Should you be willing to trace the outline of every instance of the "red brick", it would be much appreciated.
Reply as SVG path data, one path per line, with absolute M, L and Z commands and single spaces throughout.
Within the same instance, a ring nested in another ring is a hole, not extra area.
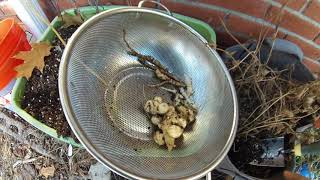
M 111 5 L 112 4 L 111 2 L 112 0 L 99 0 L 97 1 L 99 6 L 107 5 Z M 92 0 L 90 4 L 88 1 L 89 0 L 81 0 L 77 2 L 79 3 L 77 4 L 82 4 L 82 6 L 85 6 L 85 4 L 94 6 L 95 4 Z M 121 5 L 126 5 L 126 1 L 119 0 L 117 1 L 120 1 Z M 115 1 L 117 0 L 114 0 Z
M 216 11 L 208 9 L 196 7 L 191 5 L 187 5 L 179 3 L 176 3 L 169 0 L 164 0 L 166 1 L 162 1 L 162 5 L 163 3 L 170 11 L 181 14 L 187 16 L 202 20 L 210 25 L 214 28 L 221 26 L 220 18 L 223 19 L 224 15 L 224 13 L 219 11 Z
M 318 1 L 313 0 L 312 2 L 311 0 L 311 2 L 307 8 L 304 12 L 304 14 L 310 17 L 318 22 L 320 22 L 320 2 Z
M 127 5 L 127 4 L 126 0 L 110 0 L 110 3 L 113 5 Z
M 66 0 L 57 0 L 57 3 L 60 9 L 62 10 L 72 8 L 74 8 L 74 3 L 70 2 L 72 1 Z
M 99 5 L 108 5 L 112 3 L 108 0 L 100 0 L 99 3 Z
M 86 6 L 89 6 L 89 4 L 88 0 L 79 0 L 75 1 L 75 2 L 78 7 Z
M 230 30 L 237 32 L 244 33 L 250 36 L 251 37 L 255 37 L 259 36 L 259 35 L 262 30 L 263 25 L 262 27 L 260 24 L 246 20 L 242 18 L 235 16 L 232 15 L 228 18 L 227 23 L 227 28 Z
M 57 14 L 57 10 L 56 12 L 55 8 L 51 2 L 46 0 L 39 0 L 39 2 L 38 0 L 39 4 L 46 15 L 51 22 L 55 17 Z
M 156 4 L 154 3 L 149 2 L 145 2 L 143 5 L 143 7 L 154 8 L 156 7 Z M 138 5 L 141 0 L 129 0 L 132 6 L 138 6 Z
M 261 18 L 265 16 L 264 15 L 269 6 L 269 4 L 261 0 L 240 0 L 242 1 L 236 0 L 201 0 L 197 1 L 200 2 L 223 7 L 227 9 L 229 9 L 237 11 L 253 16 Z
M 134 6 L 138 6 L 138 3 L 142 0 L 109 0 L 109 3 L 113 5 L 121 5 L 130 6 L 128 5 Z M 154 3 L 149 2 L 145 2 L 143 5 L 143 7 L 154 8 L 156 7 L 156 4 Z
M 319 46 L 320 44 L 320 33 L 315 40 L 314 39 L 315 43 L 317 43 Z
M 231 15 L 228 19 L 227 22 L 227 28 L 235 32 L 238 32 L 246 34 L 250 37 L 253 38 L 257 38 L 261 35 L 268 37 L 272 36 L 275 32 L 276 31 L 275 28 L 267 27 L 255 22 L 249 21 L 240 17 Z M 283 32 L 278 32 L 277 35 L 278 38 L 283 38 L 285 34 L 281 33 Z
M 128 5 L 137 6 L 140 1 L 141 0 L 109 0 L 110 3 L 114 5 Z M 154 3 L 146 2 L 145 2 L 143 6 L 146 7 L 155 7 L 155 4 Z
M 320 74 L 320 62 L 318 61 L 306 59 L 305 58 L 302 62 L 311 72 L 315 73 Z
M 129 0 L 132 6 L 137 6 L 141 0 Z M 142 5 L 145 7 L 155 7 L 155 3 L 152 3 L 146 2 Z M 128 4 L 127 2 L 126 4 Z
M 308 58 L 316 59 L 320 57 L 320 49 L 317 48 L 312 45 L 297 38 L 296 37 L 288 36 L 286 39 L 292 42 L 297 44 L 302 50 L 303 51 L 305 56 L 310 57 Z
M 282 4 L 286 4 L 286 6 L 292 9 L 296 10 L 300 10 L 307 1 L 308 0 L 275 0 Z
M 285 10 L 284 9 L 281 13 L 280 8 L 274 6 L 269 10 L 268 14 L 269 18 L 271 16 L 275 17 L 279 15 L 279 12 L 281 17 L 280 26 L 286 29 L 302 36 L 308 39 L 312 40 L 317 36 L 320 31 L 320 29 L 316 26 L 307 21 L 306 21 L 295 15 Z M 275 20 L 271 20 L 272 23 L 276 23 L 280 21 Z

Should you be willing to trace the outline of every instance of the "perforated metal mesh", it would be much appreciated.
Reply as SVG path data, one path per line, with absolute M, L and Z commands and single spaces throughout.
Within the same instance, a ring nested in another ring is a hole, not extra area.
M 217 165 L 217 162 L 221 160 L 232 143 L 236 122 L 234 99 L 230 85 L 224 70 L 217 57 L 199 37 L 177 22 L 165 15 L 142 9 L 137 14 L 137 9 L 126 9 L 124 10 L 104 13 L 90 20 L 77 31 L 67 46 L 60 68 L 59 86 L 63 105 L 69 123 L 80 140 L 94 156 L 119 173 L 137 178 L 168 179 L 188 178 L 193 177 Z M 147 86 L 158 82 L 152 71 L 140 65 L 135 58 L 127 54 L 127 49 L 122 37 L 123 27 L 127 32 L 127 40 L 132 47 L 142 54 L 151 55 L 157 59 L 172 72 L 182 79 L 187 76 L 192 79 L 194 90 L 194 99 L 199 109 L 196 122 L 192 130 L 183 134 L 184 139 L 182 145 L 170 152 L 154 143 L 152 139 L 153 128 L 143 111 L 143 106 L 146 100 L 158 95 L 170 98 L 168 92 Z

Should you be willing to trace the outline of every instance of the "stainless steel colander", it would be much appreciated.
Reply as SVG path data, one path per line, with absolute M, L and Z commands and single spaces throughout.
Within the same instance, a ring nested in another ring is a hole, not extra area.
M 83 24 L 73 35 L 69 41 L 64 52 L 59 71 L 59 89 L 62 105 L 69 124 L 80 141 L 95 158 L 116 172 L 126 177 L 138 179 L 193 179 L 201 177 L 210 171 L 220 163 L 227 153 L 235 136 L 237 121 L 237 105 L 236 94 L 229 74 L 218 54 L 208 46 L 206 40 L 184 23 L 165 13 L 149 9 L 137 7 L 130 7 L 111 10 L 98 14 Z M 194 93 L 194 100 L 199 109 L 196 122 L 192 130 L 183 134 L 184 139 L 181 145 L 170 152 L 154 143 L 152 139 L 153 128 L 143 111 L 143 106 L 146 100 L 158 95 L 170 99 L 170 93 L 147 85 L 159 83 L 152 71 L 140 65 L 134 57 L 127 54 L 127 48 L 123 39 L 123 28 L 127 33 L 127 40 L 131 46 L 140 53 L 155 57 L 174 74 L 181 79 L 192 78 Z

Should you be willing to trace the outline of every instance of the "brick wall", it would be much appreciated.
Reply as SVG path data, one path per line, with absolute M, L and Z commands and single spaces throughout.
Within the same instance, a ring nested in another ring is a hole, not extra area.
M 289 40 L 299 45 L 305 54 L 304 63 L 313 71 L 320 74 L 320 0 L 161 0 L 161 3 L 168 7 L 172 11 L 199 19 L 203 20 L 213 27 L 217 34 L 218 45 L 225 47 L 232 45 L 236 43 L 227 33 L 220 20 L 221 18 L 234 37 L 235 35 L 242 43 L 251 38 L 259 38 L 262 32 L 268 36 L 272 36 L 278 27 L 277 37 Z M 43 7 L 53 6 L 57 7 L 61 10 L 75 7 L 75 4 L 70 0 L 56 0 L 57 4 L 51 5 L 45 0 L 39 0 Z M 106 5 L 110 4 L 121 5 L 126 4 L 137 5 L 140 0 L 100 0 L 98 5 Z M 89 4 L 93 5 L 94 0 L 76 0 L 76 6 L 86 6 Z M 45 12 L 53 17 L 56 12 Z

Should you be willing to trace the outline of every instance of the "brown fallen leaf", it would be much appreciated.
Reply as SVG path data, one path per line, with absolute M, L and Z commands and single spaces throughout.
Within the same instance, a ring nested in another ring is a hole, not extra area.
M 52 166 L 46 167 L 42 167 L 39 172 L 40 175 L 45 177 L 46 178 L 50 177 L 48 176 L 52 177 L 54 176 L 55 168 L 53 165 Z
M 40 70 L 42 73 L 42 71 L 44 67 L 44 57 L 50 55 L 50 51 L 51 47 L 49 43 L 43 42 L 39 42 L 41 43 L 35 43 L 31 44 L 32 48 L 30 51 L 21 51 L 17 54 L 14 57 L 14 58 L 23 60 L 25 62 L 24 63 L 16 67 L 15 66 L 15 70 L 17 71 L 17 77 L 24 77 L 29 78 L 32 74 L 33 69 L 36 68 Z
M 66 28 L 72 25 L 80 25 L 84 22 L 80 14 L 81 13 L 79 13 L 75 15 L 74 16 L 66 13 L 65 13 L 62 15 L 63 27 L 67 27 Z

